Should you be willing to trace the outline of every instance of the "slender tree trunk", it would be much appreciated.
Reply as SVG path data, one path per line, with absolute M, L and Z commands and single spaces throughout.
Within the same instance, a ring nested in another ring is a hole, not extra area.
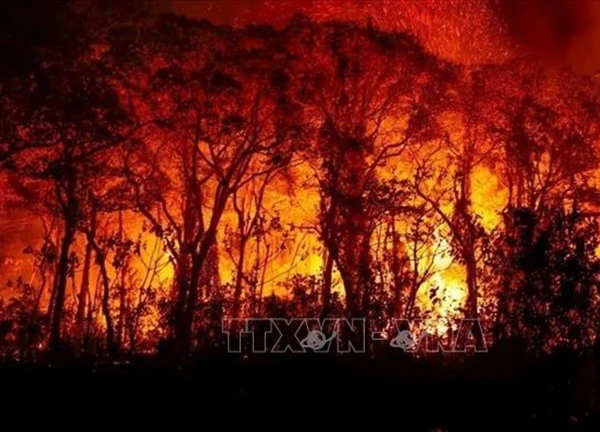
M 85 353 L 88 353 L 92 347 L 91 342 L 91 333 L 92 327 L 94 320 L 95 311 L 97 302 L 96 300 L 97 296 L 95 291 L 93 301 L 92 298 L 91 293 L 89 293 L 88 300 L 88 305 L 89 305 L 86 318 L 85 332 L 84 345 L 83 343 Z M 96 287 L 99 285 L 96 283 Z
M 106 327 L 106 341 L 107 349 L 110 355 L 116 355 L 118 351 L 118 347 L 116 346 L 114 324 L 110 308 L 110 281 L 106 267 L 106 257 L 102 249 L 95 240 L 93 235 L 88 236 L 88 241 L 91 243 L 96 255 L 96 261 L 100 270 L 103 291 L 102 292 L 101 308 L 105 319 Z
M 321 314 L 323 318 L 327 317 L 331 312 L 332 279 L 333 269 L 333 258 L 330 253 L 326 253 L 325 261 L 325 265 L 323 275 L 323 284 L 321 296 L 321 304 L 322 310 Z
M 235 319 L 239 318 L 241 306 L 241 298 L 243 286 L 244 270 L 245 255 L 246 243 L 246 239 L 242 237 L 240 244 L 240 248 L 239 259 L 237 268 L 236 273 L 236 281 L 234 291 L 233 303 L 232 318 Z
M 122 279 L 119 285 L 119 319 L 117 324 L 117 328 L 116 345 L 118 350 L 122 349 L 123 343 L 123 338 L 124 328 L 126 316 L 126 291 L 125 286 Z
M 36 296 L 35 304 L 34 309 L 34 313 L 36 316 L 39 310 L 41 301 L 45 290 L 46 289 L 47 279 L 45 272 L 45 270 L 41 270 L 41 283 L 40 288 Z
M 119 295 L 119 319 L 117 325 L 117 331 L 116 346 L 118 350 L 121 350 L 123 343 L 123 334 L 125 326 L 127 303 L 127 294 L 125 284 L 126 264 L 124 256 L 119 270 L 120 274 Z M 119 225 L 119 238 L 122 248 L 123 240 L 123 220 L 122 213 L 120 210 L 118 215 Z
M 476 261 L 473 249 L 469 249 L 465 255 L 465 263 L 467 274 L 467 318 L 474 319 L 478 319 L 478 293 L 477 276 Z
M 76 314 L 76 332 L 77 338 L 76 342 L 80 346 L 82 342 L 84 334 L 85 318 L 86 313 L 87 300 L 89 293 L 90 272 L 91 264 L 91 258 L 93 249 L 89 241 L 86 246 L 83 266 L 81 287 L 78 296 L 78 302 Z
M 117 355 L 117 347 L 115 341 L 114 326 L 110 308 L 110 283 L 105 264 L 105 258 L 103 253 L 98 254 L 98 250 L 96 250 L 97 258 L 101 273 L 103 286 L 102 305 L 102 311 L 105 318 L 106 326 L 106 338 L 107 348 L 110 355 Z
M 187 248 L 184 248 L 179 254 L 176 261 L 176 266 L 174 284 L 174 302 L 173 315 L 172 319 L 174 324 L 172 337 L 176 339 L 177 337 L 178 330 L 177 326 L 180 325 L 181 314 L 185 307 L 189 293 L 189 287 L 190 283 L 189 279 L 190 275 L 192 257 Z
M 54 281 L 53 279 L 52 285 L 50 288 L 50 296 L 48 302 L 47 315 L 46 313 L 47 322 L 51 325 L 53 317 L 55 303 L 56 293 L 56 272 L 58 269 L 58 265 L 55 270 Z
M 265 247 L 265 258 L 264 263 L 261 274 L 259 287 L 259 291 L 257 303 L 257 309 L 259 313 L 262 313 L 262 302 L 264 294 L 265 282 L 266 278 L 267 264 L 270 258 L 270 244 L 267 243 Z
M 471 202 L 471 184 L 472 162 L 468 156 L 463 165 L 459 180 L 460 187 L 458 199 L 455 208 L 455 215 L 459 229 L 462 233 L 462 257 L 464 261 L 467 273 L 466 277 L 467 287 L 466 312 L 467 318 L 474 319 L 478 319 L 478 292 L 477 279 L 476 240 L 477 234 L 472 215 Z
M 57 272 L 55 277 L 54 292 L 50 337 L 49 345 L 52 352 L 57 353 L 60 347 L 61 341 L 61 329 L 64 305 L 66 294 L 66 288 L 68 276 L 71 245 L 74 239 L 76 230 L 76 216 L 74 211 L 70 207 L 65 214 L 65 230 L 60 249 L 57 267 Z M 69 207 L 74 206 L 74 203 L 70 203 Z
M 393 294 L 392 309 L 390 315 L 392 317 L 398 317 L 402 316 L 403 308 L 402 302 L 404 283 L 403 277 L 404 267 L 406 264 L 401 246 L 400 238 L 395 228 L 395 220 L 392 218 L 390 230 L 391 230 L 392 244 L 392 261 L 391 266 L 393 281 Z
M 415 304 L 418 291 L 420 287 L 419 278 L 419 265 L 417 251 L 417 245 L 413 244 L 412 254 L 413 262 L 412 274 L 409 295 L 405 309 L 405 313 L 403 318 L 411 320 L 413 319 L 414 311 Z

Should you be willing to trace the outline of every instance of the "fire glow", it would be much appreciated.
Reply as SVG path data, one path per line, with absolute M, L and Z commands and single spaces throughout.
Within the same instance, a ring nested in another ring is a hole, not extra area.
M 2 338 L 18 344 L 24 333 L 27 347 L 59 349 L 66 342 L 77 350 L 153 352 L 163 343 L 180 356 L 211 345 L 222 319 L 267 316 L 361 316 L 384 327 L 398 317 L 423 320 L 430 331 L 443 335 L 449 330 L 444 321 L 481 318 L 491 323 L 492 340 L 517 335 L 536 340 L 544 350 L 570 342 L 571 323 L 585 328 L 581 343 L 591 343 L 590 329 L 597 320 L 598 294 L 595 290 L 597 189 L 600 92 L 596 80 L 561 63 L 535 60 L 516 46 L 510 25 L 498 25 L 502 13 L 485 2 L 446 2 L 438 8 L 424 2 L 384 2 L 374 21 L 353 1 L 340 17 L 333 2 L 276 25 L 219 25 L 152 11 L 122 11 L 122 21 L 99 9 L 98 25 L 85 30 L 71 24 L 64 32 L 88 32 L 72 50 L 33 49 L 27 71 L 3 81 L 4 119 L 0 126 L 0 181 L 6 193 L 0 199 L 6 243 L 2 250 L 2 307 L 8 316 Z M 552 316 L 557 335 L 539 334 L 524 317 L 545 317 L 566 295 L 569 306 Z M 475 19 L 467 31 L 458 25 L 466 16 Z M 540 296 L 534 307 L 522 301 L 529 296 Z M 466 45 L 479 34 L 486 37 L 469 49 Z M 69 23 L 86 14 L 75 7 Z M 440 29 L 440 16 L 452 18 Z M 174 1 L 171 8 L 191 8 Z M 584 280 L 573 278 L 573 267 Z

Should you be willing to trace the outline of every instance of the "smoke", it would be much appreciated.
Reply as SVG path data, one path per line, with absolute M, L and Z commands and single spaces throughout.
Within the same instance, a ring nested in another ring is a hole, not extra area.
M 181 0 L 153 0 L 153 10 L 157 12 L 170 12 L 197 19 L 207 19 L 218 24 L 243 25 L 252 23 L 267 24 L 282 27 L 294 14 L 301 13 L 317 21 L 336 19 L 371 23 L 385 30 L 394 30 L 411 33 L 419 39 L 425 48 L 442 58 L 461 63 L 495 63 L 504 61 L 511 53 L 503 33 L 504 26 L 498 24 L 498 18 L 491 0 L 303 0 L 208 0 L 200 2 Z
M 570 66 L 579 73 L 594 74 L 600 72 L 600 1 L 596 0 L 412 0 L 275 0 L 209 0 L 201 2 L 193 2 L 182 0 L 155 0 L 155 4 L 162 4 L 162 9 L 196 18 L 205 18 L 218 23 L 239 24 L 254 22 L 282 25 L 295 13 L 304 13 L 315 19 L 363 19 L 370 16 L 379 26 L 409 31 L 417 35 L 429 49 L 440 56 L 463 63 L 483 63 L 504 61 L 512 53 L 514 45 L 548 64 Z
M 569 65 L 576 71 L 583 74 L 597 74 L 600 70 L 600 3 L 596 0 L 494 0 L 499 14 L 506 24 L 508 33 L 515 43 L 527 52 L 550 64 L 561 65 Z

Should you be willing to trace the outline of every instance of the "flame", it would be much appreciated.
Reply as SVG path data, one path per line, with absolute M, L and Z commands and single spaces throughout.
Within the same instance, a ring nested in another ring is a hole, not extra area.
M 319 277 L 323 273 L 325 249 L 318 234 L 319 187 L 309 166 L 303 165 L 293 168 L 290 179 L 280 180 L 269 186 L 262 208 L 266 226 L 279 218 L 281 229 L 270 228 L 261 241 L 251 240 L 247 251 L 245 272 L 256 272 L 264 297 L 273 293 L 283 296 L 288 295 L 283 283 L 295 274 Z M 477 6 L 475 2 L 452 0 L 445 4 L 405 2 L 402 8 L 390 1 L 382 1 L 383 11 L 376 20 L 386 28 L 409 30 L 425 42 L 426 48 L 442 57 L 466 63 L 476 63 L 498 57 L 502 60 L 507 56 L 506 47 L 491 46 L 501 39 L 496 33 L 492 33 L 474 49 L 465 48 L 486 34 L 494 24 L 487 6 Z M 445 333 L 449 327 L 448 321 L 461 316 L 467 296 L 465 267 L 454 259 L 449 229 L 437 227 L 425 247 L 430 255 L 418 258 L 417 266 L 421 272 L 429 272 L 430 276 L 420 288 L 417 297 L 417 307 L 425 313 L 428 327 L 438 333 Z M 141 287 L 159 290 L 172 285 L 175 272 L 173 255 L 153 233 L 144 230 L 141 216 L 131 213 L 124 216 L 127 234 L 134 238 L 139 235 L 140 243 L 145 245 L 129 264 L 134 278 Z M 491 167 L 482 164 L 474 166 L 471 176 L 471 210 L 487 233 L 501 224 L 500 212 L 507 202 L 507 190 Z M 217 240 L 219 247 L 219 276 L 223 284 L 231 283 L 236 276 L 235 257 L 229 257 L 222 246 L 226 227 L 234 231 L 237 225 L 236 213 L 229 207 L 223 217 Z M 410 158 L 400 157 L 376 172 L 381 180 L 403 178 L 412 168 Z M 381 126 L 384 134 L 393 135 L 395 129 L 405 129 L 408 118 L 386 118 Z M 462 124 L 459 119 L 448 118 L 446 124 L 453 142 L 462 140 Z M 452 215 L 453 203 L 447 199 L 439 205 L 444 213 Z M 79 238 L 75 248 L 78 256 L 82 256 L 85 246 L 84 240 Z M 447 164 L 448 154 L 441 154 L 434 164 L 443 167 Z M 438 179 L 432 179 L 423 187 L 436 191 Z M 9 197 L 0 195 L 0 208 L 7 207 Z M 158 312 L 154 311 L 149 318 L 150 325 L 158 322 Z M 335 275 L 334 284 L 343 296 L 339 275 Z M 109 276 L 112 282 L 118 277 L 116 269 L 110 268 Z M 90 297 L 95 299 L 97 286 L 92 282 Z M 346 8 L 346 13 L 354 12 L 361 17 L 364 11 Z M 143 278 L 150 270 L 155 274 L 150 282 Z M 460 26 L 461 21 L 472 24 L 469 31 Z M 98 270 L 93 266 L 91 280 L 96 280 Z M 0 171 L 0 184 L 7 182 L 6 176 Z M 543 160 L 540 168 L 543 170 L 547 161 Z M 98 314 L 98 322 L 104 319 Z M 449 39 L 450 32 L 456 36 Z M 500 50 L 505 56 L 497 55 Z M 400 220 L 399 225 L 408 223 Z M 334 7 L 330 1 L 328 8 Z
M 464 266 L 454 260 L 452 253 L 452 246 L 448 240 L 450 233 L 444 233 L 439 227 L 435 231 L 428 248 L 433 257 L 432 275 L 421 288 L 418 298 L 420 307 L 427 312 L 426 325 L 429 331 L 434 331 L 438 334 L 444 334 L 452 325 L 452 321 L 461 317 L 467 299 L 466 271 Z M 474 170 L 471 177 L 472 189 L 471 199 L 473 211 L 484 230 L 488 233 L 500 224 L 501 220 L 500 212 L 505 207 L 508 193 L 498 177 L 487 166 L 477 166 Z M 423 272 L 428 265 L 426 258 L 422 258 L 419 267 Z M 451 204 L 447 204 L 447 208 L 451 208 Z
M 480 218 L 480 222 L 484 229 L 488 232 L 497 227 L 501 221 L 501 217 L 500 213 L 507 203 L 508 197 L 508 193 L 505 187 L 501 183 L 499 178 L 492 172 L 490 168 L 483 166 L 477 166 L 474 171 L 471 178 L 472 186 L 472 194 L 471 196 L 473 212 Z
M 464 266 L 456 263 L 452 257 L 450 244 L 438 228 L 435 232 L 429 249 L 434 255 L 433 262 L 432 275 L 420 289 L 418 297 L 419 307 L 426 312 L 425 325 L 428 331 L 442 334 L 446 332 L 452 320 L 461 316 L 460 310 L 464 307 L 467 293 Z M 425 263 L 419 263 L 420 266 L 425 266 Z

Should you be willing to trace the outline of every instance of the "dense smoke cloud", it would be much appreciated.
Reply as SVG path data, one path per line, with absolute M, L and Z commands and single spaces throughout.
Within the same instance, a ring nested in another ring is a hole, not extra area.
M 254 1 L 222 0 L 195 2 L 176 0 L 165 0 L 155 3 L 155 11 L 169 11 L 195 18 L 204 18 L 219 23 L 244 25 L 253 22 L 283 25 L 294 13 L 303 13 L 314 19 L 371 19 L 379 26 L 413 33 L 433 52 L 443 57 L 463 63 L 479 63 L 500 62 L 515 54 L 514 45 L 550 64 L 571 66 L 580 73 L 593 74 L 600 70 L 600 2 L 593 0 L 458 0 L 427 0 L 417 1 L 393 0 L 301 1 L 285 0 L 274 2 L 259 0 Z
M 576 1 L 566 0 L 525 0 L 521 1 L 507 0 L 497 0 L 498 12 L 507 24 L 508 31 L 513 40 L 528 52 L 547 62 L 554 64 L 568 64 L 580 73 L 589 74 L 596 74 L 600 68 L 600 2 L 593 0 L 580 0 Z
M 153 3 L 153 7 L 156 12 L 170 12 L 196 19 L 207 19 L 214 23 L 241 26 L 248 24 L 266 24 L 281 27 L 295 14 L 304 14 L 316 21 L 339 20 L 351 20 L 363 23 L 371 23 L 384 30 L 413 33 L 428 50 L 442 58 L 460 63 L 498 63 L 504 61 L 512 53 L 504 33 L 504 27 L 490 0 L 295 0 L 280 0 L 276 1 L 258 0 L 249 1 L 239 0 L 210 0 L 199 2 L 180 0 L 160 0 Z

